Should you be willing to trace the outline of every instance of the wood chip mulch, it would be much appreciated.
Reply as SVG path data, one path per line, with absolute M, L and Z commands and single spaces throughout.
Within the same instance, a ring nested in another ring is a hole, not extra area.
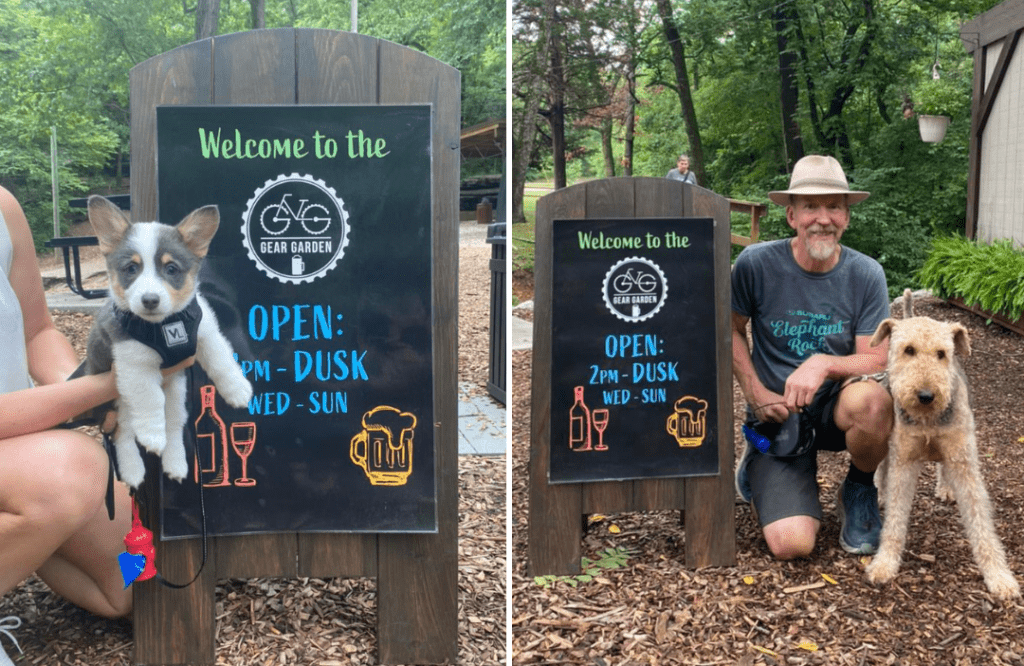
M 895 582 L 876 588 L 866 582 L 863 571 L 866 560 L 845 554 L 837 543 L 838 527 L 833 498 L 849 463 L 846 454 L 819 455 L 819 476 L 825 513 L 817 549 L 809 559 L 785 563 L 772 559 L 747 504 L 737 504 L 737 565 L 690 570 L 683 565 L 686 535 L 679 524 L 679 512 L 611 514 L 592 524 L 584 539 L 583 554 L 593 559 L 606 548 L 628 549 L 631 555 L 623 568 L 605 569 L 594 580 L 573 586 L 562 580 L 544 588 L 526 573 L 531 351 L 513 352 L 512 407 L 513 501 L 512 664 L 614 666 L 819 664 L 824 665 L 1024 665 L 1024 605 L 1019 601 L 1002 605 L 990 597 L 973 560 L 955 506 L 933 498 L 934 470 L 929 464 L 917 488 L 904 562 Z M 971 383 L 983 473 L 994 505 L 995 525 L 1018 580 L 1024 579 L 1024 426 L 1022 377 L 1024 338 L 936 299 L 915 302 L 918 314 L 963 323 L 969 330 L 973 353 L 964 364 Z M 735 394 L 735 423 L 739 425 L 743 404 L 738 390 Z M 733 443 L 740 454 L 742 444 L 737 426 Z
M 373 579 L 260 579 L 219 581 L 216 600 L 218 665 L 302 665 L 335 666 L 377 663 L 376 624 L 376 585 Z M 506 457 L 459 456 L 459 664 L 488 666 L 506 663 Z M 109 621 L 97 618 L 54 595 L 38 578 L 33 577 L 0 598 L 0 618 L 10 615 L 21 617 L 23 625 L 13 632 L 25 653 L 21 656 L 5 637 L 4 647 L 17 665 L 124 666 L 133 663 L 132 627 L 128 620 Z M 486 394 L 488 347 L 489 247 L 480 242 L 460 247 L 460 383 L 472 384 L 471 393 Z M 76 314 L 55 314 L 55 320 L 81 353 L 92 316 Z

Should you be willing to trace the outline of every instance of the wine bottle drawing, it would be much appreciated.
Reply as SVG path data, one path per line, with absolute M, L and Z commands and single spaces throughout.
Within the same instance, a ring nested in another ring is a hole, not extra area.
M 196 461 L 196 483 L 201 482 L 200 473 L 200 464 L 198 458 L 198 451 L 206 451 L 208 447 L 211 452 L 211 467 L 202 469 L 202 473 L 215 473 L 213 481 L 203 483 L 203 487 L 219 487 L 232 485 L 229 478 L 229 447 L 227 429 L 224 422 L 216 410 L 216 391 L 214 385 L 207 385 L 200 388 L 202 410 L 195 423 L 197 460 Z
M 583 399 L 584 386 L 574 386 L 575 401 L 570 410 L 570 434 L 569 448 L 574 451 L 591 451 L 591 414 Z

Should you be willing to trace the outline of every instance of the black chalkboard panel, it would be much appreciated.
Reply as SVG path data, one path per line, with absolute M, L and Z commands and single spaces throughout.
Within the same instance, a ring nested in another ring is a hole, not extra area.
M 713 236 L 713 219 L 707 218 L 605 220 L 554 220 L 553 225 L 553 264 L 550 483 L 560 483 L 709 475 L 718 474 L 717 403 Z
M 183 485 L 162 478 L 163 537 L 170 538 L 201 534 L 203 500 L 209 535 L 278 532 L 436 532 L 431 285 L 430 105 L 408 106 L 170 106 L 157 108 L 159 221 L 172 224 L 200 205 L 218 204 L 222 221 L 201 274 L 201 290 L 215 311 L 256 394 L 247 409 L 232 409 L 218 397 L 203 372 L 196 371 L 191 388 L 191 417 L 186 432 L 192 469 Z

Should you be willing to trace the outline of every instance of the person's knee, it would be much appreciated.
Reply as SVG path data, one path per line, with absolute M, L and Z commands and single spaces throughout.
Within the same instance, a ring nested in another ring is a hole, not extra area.
M 775 558 L 782 560 L 789 560 L 809 557 L 814 548 L 818 529 L 818 521 L 808 516 L 795 516 L 773 522 L 763 528 L 763 532 L 769 549 Z
M 855 428 L 862 433 L 869 434 L 875 441 L 886 442 L 893 426 L 893 404 L 891 396 L 884 387 L 874 382 L 857 382 L 843 390 L 835 417 L 837 426 L 845 432 Z
M 62 526 L 72 529 L 91 518 L 101 505 L 106 490 L 108 463 L 105 452 L 91 437 L 76 431 L 54 431 L 39 435 L 33 447 L 36 466 L 28 473 L 30 477 L 26 486 L 32 489 L 24 497 L 26 515 L 55 527 Z

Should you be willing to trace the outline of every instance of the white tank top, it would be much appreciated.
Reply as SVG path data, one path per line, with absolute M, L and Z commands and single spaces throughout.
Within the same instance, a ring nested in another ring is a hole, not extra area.
M 28 371 L 26 346 L 22 313 L 19 301 L 9 281 L 9 277 L 13 256 L 13 247 L 5 219 L 0 211 L 0 393 L 6 393 L 31 387 L 32 383 Z

